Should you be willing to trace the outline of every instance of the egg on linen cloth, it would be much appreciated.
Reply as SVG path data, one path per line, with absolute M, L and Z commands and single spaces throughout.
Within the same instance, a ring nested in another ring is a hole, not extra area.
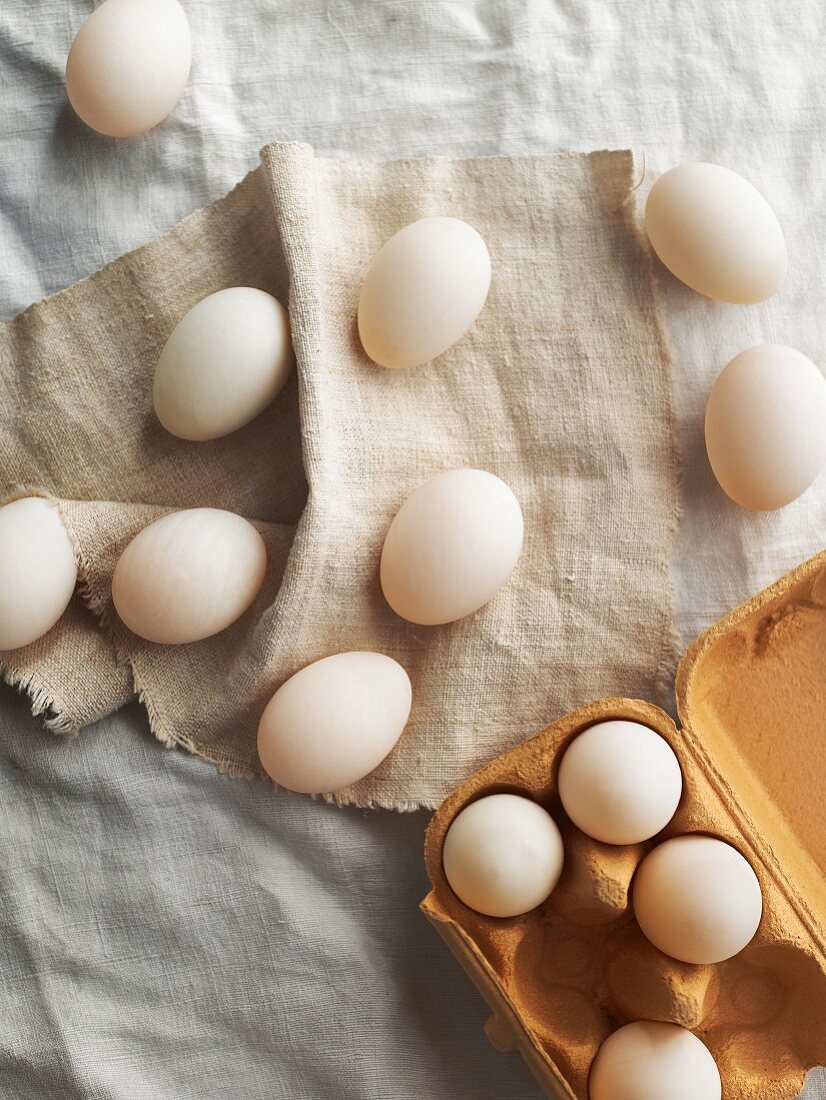
M 261 763 L 268 775 L 282 787 L 304 794 L 325 794 L 353 784 L 373 771 L 393 749 L 408 721 L 412 702 L 412 688 L 406 671 L 393 658 L 377 652 L 357 651 L 336 654 L 319 660 L 298 671 L 277 690 L 263 711 L 258 730 L 258 750 Z
M 643 724 L 626 720 L 610 720 L 595 724 L 578 735 L 564 752 L 558 778 L 559 793 L 565 811 L 577 827 L 595 840 L 614 845 L 633 845 L 649 839 L 664 828 L 674 815 L 682 793 L 682 776 L 677 757 L 665 739 Z
M 48 500 L 38 497 L 17 499 L 0 508 L 0 650 L 15 649 L 33 642 L 48 632 L 64 612 L 73 594 L 77 578 L 77 567 L 73 548 L 57 508 Z
M 251 287 L 232 287 L 213 293 L 194 305 L 175 326 L 162 351 L 154 374 L 153 403 L 160 423 L 173 435 L 191 441 L 213 440 L 233 432 L 253 420 L 274 400 L 286 382 L 293 365 L 287 311 L 272 295 Z
M 508 580 L 520 556 L 523 538 L 523 519 L 519 502 L 509 487 L 496 476 L 478 469 L 464 468 L 440 473 L 419 487 L 406 499 L 388 529 L 381 556 L 380 579 L 384 596 L 393 610 L 404 619 L 422 626 L 449 623 L 472 613 L 489 601 Z
M 263 583 L 267 559 L 264 541 L 252 524 L 239 515 L 219 509 L 197 508 L 170 513 L 148 525 L 133 538 L 121 555 L 113 575 L 112 593 L 115 609 L 126 626 L 143 639 L 162 644 L 185 644 L 208 638 L 234 623 L 251 605 Z
M 730 169 L 709 163 L 689 162 L 668 170 L 652 186 L 645 209 L 645 226 L 652 247 L 664 265 L 679 279 L 693 289 L 711 298 L 735 304 L 757 303 L 774 295 L 781 287 L 787 271 L 787 247 L 781 226 L 768 202 L 748 180 Z
M 739 354 L 727 364 L 710 390 L 705 419 L 705 438 L 709 460 L 717 480 L 728 496 L 741 506 L 758 511 L 774 510 L 790 503 L 805 492 L 826 464 L 826 380 L 814 363 L 795 349 L 781 345 L 758 345 Z
M 756 933 L 762 914 L 762 897 L 759 882 L 753 868 L 736 849 L 722 840 L 699 834 L 675 837 L 656 847 L 640 864 L 633 882 L 633 905 L 636 918 L 643 933 L 659 950 L 680 961 L 695 964 L 713 964 L 729 959 L 746 947 Z
M 528 798 L 507 793 L 485 796 L 465 807 L 454 819 L 447 833 L 443 848 L 443 867 L 450 887 L 465 905 L 485 915 L 496 917 L 511 917 L 527 912 L 542 903 L 555 888 L 561 875 L 564 859 L 563 842 L 558 828 L 546 810 Z
M 406 225 L 387 241 L 374 258 L 363 284 L 358 309 L 358 330 L 366 354 L 380 366 L 397 369 L 421 365 L 440 355 L 457 342 L 474 323 L 486 300 L 491 279 L 491 265 L 487 246 L 478 232 L 464 221 L 453 217 L 427 217 Z
M 186 14 L 177 0 L 105 0 L 82 24 L 73 41 L 66 64 L 66 84 L 68 97 L 76 113 L 91 128 L 107 136 L 122 137 L 139 135 L 160 123 L 174 108 L 187 82 L 191 64 L 191 34 Z
M 709 1100 L 721 1100 L 722 1086 L 719 1070 L 713 1057 L 702 1041 L 685 1028 L 673 1023 L 646 1021 L 637 1021 L 620 1028 L 603 1042 L 592 1065 L 589 1078 L 589 1100 Z

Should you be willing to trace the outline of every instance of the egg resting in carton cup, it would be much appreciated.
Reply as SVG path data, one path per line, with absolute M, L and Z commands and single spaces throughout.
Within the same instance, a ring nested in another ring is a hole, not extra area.
M 649 248 L 638 232 L 630 194 L 638 174 L 630 152 L 374 162 L 317 159 L 306 145 L 278 144 L 264 148 L 260 166 L 226 197 L 189 217 L 166 234 L 0 327 L 0 500 L 43 494 L 57 499 L 78 559 L 79 590 L 59 624 L 31 646 L 1 654 L 5 679 L 26 691 L 52 730 L 71 733 L 139 695 L 160 741 L 192 750 L 233 775 L 260 775 L 255 736 L 259 718 L 276 688 L 299 668 L 338 651 L 375 650 L 397 659 L 414 683 L 414 710 L 396 749 L 370 777 L 333 795 L 340 801 L 402 809 L 433 805 L 470 771 L 584 697 L 619 692 L 661 699 L 675 662 L 668 563 L 676 519 L 676 466 L 668 357 L 654 307 Z M 441 471 L 464 466 L 489 470 L 514 490 L 525 517 L 525 548 L 512 578 L 488 605 L 460 622 L 430 628 L 405 622 L 388 607 L 378 583 L 381 546 L 390 521 L 413 490 Z M 267 574 L 252 607 L 222 634 L 190 645 L 160 646 L 140 639 L 119 623 L 111 604 L 111 579 L 119 554 L 140 529 L 173 509 L 224 508 L 251 520 L 267 544 Z M 265 289 L 288 307 L 297 368 L 272 405 L 245 427 L 221 439 L 191 443 L 166 433 L 152 411 L 152 375 L 165 342 L 186 311 L 206 296 L 231 285 Z M 491 253 L 492 279 L 487 303 L 469 334 L 431 364 L 388 372 L 366 358 L 355 320 L 364 276 L 381 245 L 403 226 L 430 215 L 460 218 L 480 233 Z

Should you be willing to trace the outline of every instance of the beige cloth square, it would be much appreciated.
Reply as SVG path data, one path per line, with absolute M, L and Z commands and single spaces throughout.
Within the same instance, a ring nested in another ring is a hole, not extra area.
M 0 492 L 3 500 L 40 491 L 57 497 L 80 556 L 81 592 L 58 627 L 32 646 L 2 655 L 5 678 L 26 690 L 52 730 L 70 733 L 117 707 L 138 691 L 159 740 L 186 747 L 235 775 L 259 774 L 254 733 L 265 702 L 287 676 L 314 659 L 347 649 L 377 649 L 401 661 L 414 683 L 414 710 L 398 747 L 370 777 L 335 796 L 341 801 L 403 809 L 432 805 L 482 762 L 586 699 L 613 694 L 658 698 L 675 660 L 668 565 L 677 514 L 676 465 L 668 357 L 656 316 L 649 252 L 635 227 L 632 194 L 634 167 L 630 152 L 373 163 L 316 159 L 307 145 L 277 144 L 264 148 L 261 167 L 225 198 L 194 214 L 170 232 L 0 327 Z M 408 492 L 439 470 L 466 465 L 488 469 L 514 488 L 526 516 L 525 549 L 512 580 L 483 610 L 459 623 L 437 628 L 413 627 L 390 612 L 378 585 L 378 562 L 385 528 Z M 111 574 L 122 546 L 147 522 L 169 509 L 207 505 L 227 508 L 253 519 L 267 541 L 270 563 L 265 585 L 253 608 L 226 632 L 190 647 L 162 647 L 141 641 L 119 624 L 109 601 Z M 272 407 L 249 426 L 219 441 L 189 444 L 165 433 L 151 411 L 151 374 L 164 341 L 185 310 L 207 294 L 230 285 L 257 285 L 289 303 L 298 371 Z M 404 372 L 387 372 L 368 361 L 358 342 L 354 317 L 363 274 L 380 244 L 405 223 L 433 213 L 459 216 L 479 229 L 490 248 L 494 276 L 488 302 L 472 332 L 432 365 Z

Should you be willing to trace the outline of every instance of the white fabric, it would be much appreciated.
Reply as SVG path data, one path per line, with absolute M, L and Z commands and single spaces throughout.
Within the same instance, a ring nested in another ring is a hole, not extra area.
M 702 444 L 703 401 L 714 375 L 734 352 L 768 339 L 789 343 L 826 365 L 824 293 L 826 87 L 822 78 L 823 9 L 819 0 L 689 0 L 676 6 L 651 0 L 378 0 L 186 1 L 196 48 L 192 78 L 175 116 L 156 132 L 134 141 L 112 142 L 86 131 L 66 107 L 60 75 L 71 36 L 92 6 L 87 0 L 3 0 L 0 10 L 0 312 L 6 317 L 158 233 L 238 181 L 269 139 L 308 140 L 321 155 L 384 157 L 633 147 L 646 154 L 650 173 L 686 158 L 716 160 L 749 175 L 775 205 L 786 230 L 792 258 L 787 286 L 771 304 L 749 308 L 714 305 L 663 277 L 663 307 L 672 337 L 684 454 L 684 515 L 674 563 L 678 626 L 686 642 L 733 604 L 826 544 L 826 476 L 798 503 L 776 516 L 750 516 L 727 502 L 710 478 Z M 0 763 L 7 854 L 0 868 L 0 981 L 7 1004 L 0 1058 L 0 1094 L 31 1100 L 54 1096 L 119 1100 L 237 1096 L 294 1100 L 525 1097 L 535 1094 L 520 1063 L 489 1051 L 478 1029 L 485 1012 L 459 970 L 412 908 L 424 886 L 417 850 L 425 819 L 347 813 L 219 777 L 195 759 L 168 755 L 151 742 L 134 707 L 67 744 L 44 735 L 4 690 Z M 826 1098 L 826 1076 L 814 1074 L 806 1100 Z M 108 739 L 108 755 L 92 750 L 92 739 Z

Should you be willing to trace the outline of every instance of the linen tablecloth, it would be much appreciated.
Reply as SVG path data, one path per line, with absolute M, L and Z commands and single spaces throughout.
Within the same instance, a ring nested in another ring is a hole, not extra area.
M 241 179 L 269 139 L 305 140 L 321 155 L 377 158 L 635 147 L 653 173 L 682 159 L 711 159 L 738 169 L 759 184 L 782 218 L 792 256 L 788 283 L 776 301 L 745 309 L 710 303 L 662 277 L 662 303 L 673 345 L 683 452 L 683 517 L 673 567 L 679 629 L 685 642 L 742 598 L 826 544 L 826 478 L 780 516 L 749 516 L 728 503 L 710 478 L 702 445 L 702 416 L 710 380 L 734 352 L 767 339 L 790 343 L 822 365 L 826 362 L 823 247 L 826 212 L 826 88 L 822 79 L 823 6 L 815 0 L 659 4 L 654 0 L 380 0 L 186 1 L 196 52 L 191 81 L 174 116 L 156 133 L 117 144 L 86 131 L 65 103 L 60 74 L 72 35 L 92 6 L 87 0 L 5 0 L 0 8 L 0 313 L 5 318 L 161 232 Z M 480 1032 L 486 1009 L 415 909 L 425 885 L 419 854 L 425 815 L 364 814 L 272 792 L 265 783 L 229 781 L 201 762 L 157 746 L 134 706 L 70 741 L 45 734 L 13 692 L 0 691 L 0 778 L 6 855 L 0 866 L 0 986 L 5 1013 L 0 1050 L 0 1095 L 25 1100 L 204 1100 L 242 1096 L 251 1100 L 480 1100 L 526 1100 L 538 1093 L 518 1059 L 493 1053 Z M 814 1072 L 805 1100 L 826 1098 L 826 1077 Z

